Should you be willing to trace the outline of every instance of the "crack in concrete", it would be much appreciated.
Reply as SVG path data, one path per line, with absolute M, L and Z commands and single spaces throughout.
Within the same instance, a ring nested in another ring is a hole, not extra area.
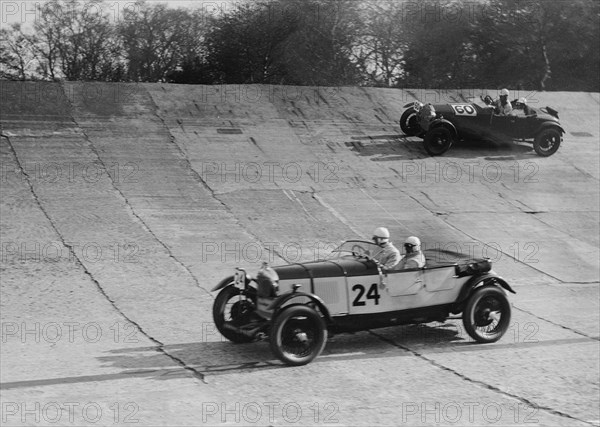
M 589 335 L 585 333 L 572 328 L 552 321 L 527 310 L 520 308 L 513 304 L 513 307 L 518 310 L 529 315 L 546 322 L 579 335 L 583 336 L 591 340 L 600 341 L 600 338 Z
M 100 283 L 88 269 L 76 253 L 73 246 L 67 242 L 58 227 L 42 204 L 35 190 L 30 177 L 24 168 L 10 139 L 6 137 L 9 148 L 13 155 L 18 168 L 25 178 L 31 193 L 37 205 L 57 235 L 61 242 L 70 252 L 77 265 L 81 268 L 84 273 L 92 282 L 98 291 L 111 305 L 120 316 L 133 325 L 150 341 L 156 344 L 155 350 L 164 355 L 192 373 L 192 375 L 206 384 L 204 374 L 187 365 L 184 361 L 179 358 L 168 353 L 164 348 L 164 344 L 144 330 L 142 326 L 124 313 L 118 306 L 116 302 L 109 296 Z
M 212 198 L 220 204 L 231 216 L 239 227 L 250 236 L 256 239 L 257 242 L 260 242 L 263 247 L 266 251 L 271 252 L 284 261 L 288 263 L 290 262 L 280 253 L 274 249 L 264 244 L 262 240 L 255 234 L 245 227 L 229 206 L 223 201 L 217 197 L 217 194 L 194 168 L 188 157 L 180 146 L 171 132 L 163 117 L 157 113 L 159 108 L 149 92 L 148 95 L 152 103 L 153 109 L 153 114 L 158 118 L 169 137 L 169 141 L 177 150 L 180 154 L 184 163 L 191 173 L 196 182 L 200 183 L 205 190 L 208 191 Z
M 368 332 L 381 340 L 410 353 L 416 357 L 427 362 L 436 368 L 450 373 L 472 384 L 495 392 L 507 397 L 515 399 L 531 407 L 548 412 L 548 413 L 573 420 L 591 425 L 597 424 L 578 418 L 567 413 L 547 406 L 540 405 L 527 398 L 504 390 L 491 384 L 473 378 L 461 373 L 456 370 L 446 366 L 407 346 L 400 344 L 395 341 L 370 330 Z
M 171 259 L 172 259 L 186 271 L 197 287 L 208 294 L 210 294 L 207 290 L 202 287 L 197 279 L 188 267 L 174 255 L 169 246 L 160 239 L 151 229 L 147 224 L 135 210 L 126 196 L 119 188 L 116 184 L 111 174 L 109 173 L 105 163 L 100 154 L 94 145 L 91 139 L 80 124 L 77 121 L 73 116 L 72 118 L 73 122 L 80 128 L 82 136 L 83 136 L 92 152 L 97 158 L 101 166 L 107 174 L 114 190 L 120 195 L 131 214 L 139 221 L 145 231 L 151 235 L 165 250 Z
M 562 280 L 549 274 L 526 263 L 518 259 L 503 251 L 499 251 L 499 252 L 521 264 L 533 269 L 541 274 L 550 278 L 559 283 L 564 283 Z M 480 240 L 474 237 L 465 231 L 447 221 L 449 220 L 443 216 L 439 217 L 450 227 L 458 232 L 463 234 L 471 239 L 480 243 L 486 246 L 486 244 Z M 421 206 L 428 211 L 433 214 L 433 212 L 429 209 L 425 205 L 412 195 L 408 195 L 409 197 Z

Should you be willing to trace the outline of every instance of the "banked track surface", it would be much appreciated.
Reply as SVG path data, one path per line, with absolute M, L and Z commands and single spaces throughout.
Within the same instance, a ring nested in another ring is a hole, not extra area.
M 240 369 L 258 366 L 236 390 L 243 395 L 274 397 L 259 390 L 260 375 L 275 376 L 267 346 L 231 347 L 215 333 L 210 314 L 210 288 L 237 265 L 254 268 L 265 258 L 275 263 L 313 259 L 342 238 L 367 237 L 375 225 L 388 225 L 397 243 L 410 234 L 418 234 L 426 245 L 465 250 L 495 258 L 497 269 L 526 299 L 514 302 L 523 324 L 535 324 L 541 336 L 553 341 L 579 339 L 586 349 L 573 355 L 578 371 L 584 367 L 597 374 L 597 305 L 593 305 L 598 279 L 598 94 L 568 93 L 527 94 L 542 105 L 557 105 L 568 134 L 558 154 L 540 159 L 526 146 L 459 145 L 441 158 L 428 158 L 419 139 L 404 138 L 396 122 L 404 104 L 418 98 L 434 102 L 462 101 L 467 91 L 445 92 L 350 88 L 90 84 L 2 83 L 3 176 L 2 229 L 4 275 L 2 282 L 3 323 L 19 327 L 39 324 L 42 344 L 16 333 L 22 348 L 3 346 L 3 364 L 19 359 L 21 368 L 2 371 L 7 390 L 74 383 L 84 395 L 90 381 L 109 384 L 133 377 L 128 387 L 157 371 L 173 380 L 168 382 L 179 402 L 231 402 L 227 391 Z M 440 361 L 403 346 L 415 334 L 413 345 L 423 335 L 403 329 L 379 340 L 365 333 L 328 344 L 327 355 L 360 352 L 364 340 L 368 354 L 400 350 L 408 355 L 413 369 L 435 370 L 440 381 L 475 384 L 464 393 L 480 397 L 481 383 L 490 395 L 540 406 L 549 423 L 598 419 L 592 401 L 580 402 L 587 389 L 565 384 L 575 398 L 556 398 L 549 390 L 554 380 L 543 377 L 532 382 L 525 372 L 515 385 L 507 388 L 501 371 L 486 376 L 481 365 L 464 371 L 459 359 L 443 354 Z M 95 323 L 104 334 L 99 342 L 60 340 L 53 347 L 68 363 L 45 363 L 44 324 L 74 322 L 80 329 Z M 394 404 L 378 415 L 355 408 L 359 420 L 389 422 Z M 187 394 L 190 384 L 179 371 L 184 366 L 206 388 Z M 343 378 L 336 385 L 365 379 L 337 360 Z M 352 402 L 359 396 L 341 396 L 345 411 L 342 421 L 350 424 Z M 506 352 L 483 352 L 489 360 L 501 359 L 515 350 L 507 345 Z M 542 306 L 535 296 L 548 290 L 564 304 L 544 299 Z M 561 353 L 541 362 L 542 371 L 563 359 Z M 210 372 L 229 372 L 234 373 L 204 384 Z M 419 394 L 404 390 L 404 402 L 418 401 Z M 591 314 L 577 313 L 577 304 L 588 302 Z M 90 349 L 104 356 L 81 363 Z M 153 414 L 153 408 L 139 404 L 141 414 Z M 163 408 L 162 420 L 173 421 L 170 411 Z M 302 397 L 302 380 L 291 394 Z M 308 375 L 319 371 L 317 365 L 304 368 Z M 192 413 L 174 418 L 185 424 Z M 359 355 L 368 368 L 375 361 Z M 326 386 L 319 402 L 328 401 Z M 126 343 L 125 332 L 138 340 Z M 536 352 L 524 345 L 523 353 Z

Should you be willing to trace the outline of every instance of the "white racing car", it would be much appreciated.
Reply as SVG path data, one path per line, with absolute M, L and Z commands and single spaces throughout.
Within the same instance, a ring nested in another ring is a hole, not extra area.
M 220 291 L 213 305 L 213 316 L 216 326 L 223 336 L 236 343 L 250 342 L 268 337 L 275 356 L 289 365 L 302 365 L 308 363 L 320 354 L 326 343 L 328 331 L 335 333 L 356 331 L 396 325 L 444 321 L 452 315 L 461 314 L 466 331 L 476 341 L 486 343 L 497 341 L 503 336 L 509 326 L 511 309 L 506 292 L 514 293 L 508 283 L 491 270 L 490 259 L 473 259 L 457 254 L 456 262 L 437 262 L 448 257 L 436 250 L 425 251 L 427 262 L 425 267 L 407 270 L 383 270 L 372 257 L 380 248 L 371 242 L 358 240 L 348 240 L 336 249 L 325 260 L 272 267 L 264 265 L 254 277 L 240 269 L 219 283 L 212 291 Z

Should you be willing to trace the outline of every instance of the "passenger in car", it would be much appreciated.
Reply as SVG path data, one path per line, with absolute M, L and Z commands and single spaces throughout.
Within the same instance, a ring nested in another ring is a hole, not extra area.
M 390 235 L 389 230 L 384 227 L 379 227 L 374 230 L 372 238 L 375 244 L 382 248 L 379 252 L 373 255 L 373 259 L 379 262 L 380 266 L 386 269 L 390 269 L 396 266 L 400 260 L 401 256 L 399 250 L 389 241 Z
M 517 104 L 518 108 L 522 110 L 525 116 L 529 116 L 534 114 L 533 110 L 528 106 L 526 98 L 522 97 L 517 101 Z
M 395 269 L 407 269 L 420 268 L 425 266 L 426 260 L 424 255 L 421 250 L 421 242 L 419 238 L 414 236 L 411 236 L 406 239 L 404 246 L 406 253 L 402 258 L 398 264 Z

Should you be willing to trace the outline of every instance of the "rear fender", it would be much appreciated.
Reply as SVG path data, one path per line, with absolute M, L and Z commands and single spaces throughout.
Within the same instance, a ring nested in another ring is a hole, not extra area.
M 305 297 L 309 299 L 316 304 L 322 314 L 325 318 L 327 323 L 331 323 L 332 319 L 328 309 L 322 299 L 316 295 L 304 292 L 299 292 L 292 292 L 279 296 L 268 308 L 268 310 L 273 310 L 273 314 L 272 318 L 275 319 L 280 312 L 285 308 L 284 305 L 292 300 L 302 298 L 300 297 Z
M 436 119 L 431 122 L 429 126 L 429 130 L 439 127 L 444 127 L 448 128 L 451 132 L 454 138 L 456 138 L 458 134 L 458 133 L 454 124 L 446 119 L 440 118 L 442 119 Z
M 475 276 L 468 280 L 463 286 L 451 310 L 454 313 L 458 313 L 462 311 L 465 303 L 475 290 L 483 286 L 497 286 L 502 288 L 511 293 L 516 294 L 516 293 L 504 279 L 494 274 L 486 274 Z

